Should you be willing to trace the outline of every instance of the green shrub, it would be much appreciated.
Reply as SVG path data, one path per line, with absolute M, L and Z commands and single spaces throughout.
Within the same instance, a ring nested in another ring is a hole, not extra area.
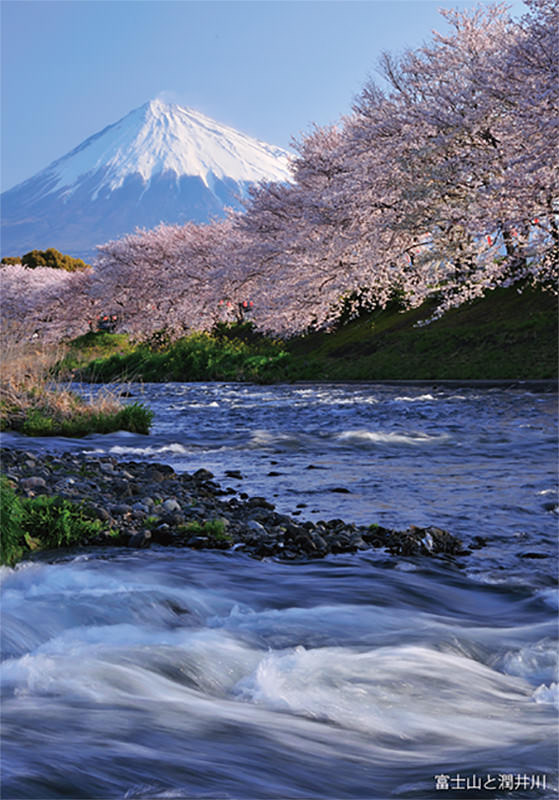
M 109 432 L 116 430 L 124 430 L 135 433 L 148 434 L 153 420 L 153 411 L 138 403 L 134 403 L 124 407 L 112 417 L 110 421 L 111 425 L 117 426 L 111 428 Z
M 0 264 L 5 266 L 12 265 L 21 264 L 21 258 L 19 257 L 3 257 L 0 262 Z
M 21 500 L 15 494 L 5 475 L 0 475 L 0 563 L 11 566 L 21 558 L 26 547 L 22 528 L 24 511 Z
M 84 506 L 56 496 L 52 497 L 41 496 L 24 500 L 24 513 L 23 526 L 27 541 L 38 542 L 41 549 L 65 547 L 82 542 L 83 540 L 96 535 L 101 531 L 103 524 L 100 520 L 89 518 Z
M 82 378 L 93 381 L 128 380 L 161 381 L 245 380 L 264 381 L 281 378 L 281 371 L 276 375 L 277 367 L 283 368 L 289 356 L 280 343 L 263 337 L 250 341 L 225 335 L 224 325 L 216 335 L 205 333 L 195 333 L 176 341 L 163 350 L 157 349 L 152 342 L 139 345 L 131 352 L 93 360 L 81 372 Z M 227 327 L 227 331 L 241 329 L 248 336 L 251 330 L 250 323 Z
M 201 522 L 195 521 L 190 521 L 183 526 L 184 532 L 194 535 L 200 535 L 207 536 L 219 542 L 232 542 L 233 540 L 230 534 L 226 533 L 226 522 L 222 519 L 215 519 Z
M 16 495 L 5 475 L 1 475 L 0 482 L 0 563 L 11 566 L 35 550 L 60 548 L 79 544 L 99 534 L 104 524 L 99 520 L 92 518 L 83 504 L 77 504 L 57 496 L 51 497 L 42 495 L 32 498 L 22 498 Z
M 82 367 L 90 364 L 96 359 L 105 359 L 116 353 L 130 352 L 132 348 L 127 334 L 120 334 L 105 332 L 91 331 L 68 342 L 68 349 L 64 357 L 56 362 L 49 373 L 59 379 L 80 379 Z
M 258 330 L 253 322 L 249 321 L 242 322 L 217 322 L 211 332 L 212 336 L 219 341 L 241 341 L 247 343 L 253 343 L 257 342 L 261 344 L 268 341 L 265 335 Z
M 90 269 L 90 265 L 86 264 L 83 260 L 66 255 L 53 248 L 49 248 L 43 251 L 37 250 L 33 250 L 25 254 L 21 258 L 21 263 L 29 268 L 46 267 L 61 269 L 72 272 Z
M 21 428 L 21 432 L 30 436 L 37 436 L 56 435 L 57 431 L 54 419 L 46 414 L 38 408 L 31 408 Z
M 160 352 L 170 347 L 172 341 L 172 337 L 169 331 L 165 328 L 155 331 L 142 341 L 142 346 L 152 352 Z

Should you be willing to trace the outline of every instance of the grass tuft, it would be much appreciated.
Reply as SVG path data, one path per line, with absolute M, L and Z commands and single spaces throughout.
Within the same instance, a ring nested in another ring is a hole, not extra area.
M 97 359 L 105 359 L 118 354 L 123 355 L 134 349 L 127 334 L 119 334 L 101 331 L 95 332 L 91 331 L 68 342 L 64 352 L 53 366 L 53 374 L 62 379 L 81 378 L 81 368 Z
M 16 495 L 6 476 L 0 475 L 0 518 L 2 523 L 0 530 L 0 564 L 11 566 L 35 550 L 51 549 L 76 545 L 98 535 L 104 527 L 100 520 L 92 518 L 83 504 L 77 504 L 59 497 L 50 497 L 42 495 L 32 498 L 22 498 Z
M 226 532 L 226 522 L 222 519 L 215 519 L 201 522 L 195 521 L 190 521 L 184 525 L 184 532 L 189 534 L 207 536 L 219 542 L 233 542 L 232 536 Z
M 145 434 L 149 432 L 153 416 L 151 411 L 137 402 L 124 407 L 114 393 L 107 391 L 100 393 L 92 402 L 86 402 L 69 384 L 63 384 L 50 376 L 52 372 L 60 361 L 61 349 L 46 349 L 35 345 L 24 335 L 16 336 L 14 331 L 7 331 L 0 342 L 3 354 L 0 388 L 0 430 L 14 430 L 30 436 L 58 436 L 79 437 L 92 433 L 106 433 L 118 430 L 125 430 Z

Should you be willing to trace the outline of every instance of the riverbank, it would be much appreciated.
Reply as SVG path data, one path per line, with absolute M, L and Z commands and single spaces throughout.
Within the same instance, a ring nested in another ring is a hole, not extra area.
M 78 543 L 82 547 L 117 546 L 145 548 L 155 545 L 215 550 L 238 549 L 256 558 L 273 557 L 285 560 L 320 558 L 329 554 L 381 548 L 394 555 L 466 554 L 460 539 L 436 527 L 421 528 L 412 526 L 406 531 L 391 530 L 373 523 L 367 527 L 349 524 L 340 519 L 312 522 L 302 522 L 275 511 L 274 505 L 262 497 L 250 497 L 229 487 L 221 488 L 214 480 L 211 472 L 201 469 L 193 473 L 177 473 L 167 464 L 129 462 L 121 463 L 114 458 L 88 454 L 63 453 L 54 455 L 5 448 L 1 450 L 3 472 L 17 494 L 29 498 L 40 496 L 57 497 L 81 507 L 89 517 L 102 522 L 102 530 L 96 529 Z M 41 549 L 41 542 L 34 541 L 32 548 L 22 543 L 24 558 Z M 229 477 L 238 478 L 232 470 Z
M 2 369 L 0 383 L 0 431 L 17 431 L 29 436 L 51 436 L 82 437 L 91 433 L 106 433 L 121 430 L 148 434 L 154 415 L 139 403 L 124 404 L 117 390 L 98 393 L 94 400 L 87 401 L 70 387 L 71 375 L 65 383 L 55 380 L 52 374 L 65 348 L 50 348 L 30 340 L 26 330 L 8 327 L 3 329 L 0 336 L 0 349 L 2 353 Z
M 557 299 L 552 293 L 526 287 L 520 294 L 516 287 L 490 291 L 483 297 L 446 312 L 440 319 L 429 322 L 436 308 L 431 302 L 406 312 L 382 311 L 360 318 L 331 334 L 313 334 L 292 342 L 289 349 L 302 377 L 322 375 L 329 380 L 381 380 L 408 383 L 412 381 L 510 381 L 556 379 L 558 354 L 557 339 L 558 328 Z
M 433 301 L 408 311 L 389 309 L 367 314 L 330 332 L 316 332 L 283 341 L 273 340 L 261 334 L 249 324 L 217 328 L 212 334 L 196 333 L 170 344 L 154 341 L 133 345 L 120 334 L 89 334 L 70 343 L 69 357 L 60 365 L 61 373 L 94 382 L 120 380 L 165 382 L 170 381 L 249 381 L 263 383 L 307 381 L 462 381 L 499 381 L 556 380 L 558 359 L 558 320 L 556 295 L 538 289 L 512 287 L 490 291 L 486 296 L 449 311 L 439 319 L 431 321 L 436 307 Z

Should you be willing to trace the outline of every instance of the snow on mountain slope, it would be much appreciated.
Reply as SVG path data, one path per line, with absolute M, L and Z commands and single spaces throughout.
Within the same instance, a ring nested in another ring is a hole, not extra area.
M 248 186 L 262 180 L 281 182 L 290 181 L 289 156 L 287 151 L 259 141 L 211 119 L 197 111 L 154 99 L 91 137 L 32 177 L 2 195 L 2 255 L 22 254 L 26 249 L 53 247 L 73 255 L 92 256 L 95 245 L 133 230 L 137 226 L 150 227 L 162 222 L 208 221 L 212 217 L 223 215 L 225 206 L 240 207 L 240 198 L 246 195 Z
M 120 187 L 128 175 L 138 173 L 146 182 L 155 174 L 172 171 L 179 177 L 183 175 L 200 177 L 209 188 L 213 177 L 220 179 L 226 177 L 238 182 L 256 182 L 263 179 L 283 182 L 289 178 L 288 153 L 280 148 L 271 146 L 253 139 L 231 128 L 216 122 L 197 111 L 154 99 L 87 140 L 67 155 L 50 165 L 44 172 L 50 172 L 57 181 L 57 187 L 72 187 L 86 173 L 104 168 L 107 172 L 97 190 L 108 187 L 111 191 Z

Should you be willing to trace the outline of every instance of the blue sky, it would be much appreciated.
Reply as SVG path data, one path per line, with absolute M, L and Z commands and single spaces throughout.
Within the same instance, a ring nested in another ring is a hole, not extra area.
M 133 0 L 2 0 L 2 191 L 22 181 L 99 130 L 156 96 L 198 109 L 209 116 L 267 142 L 288 147 L 292 137 L 308 131 L 312 123 L 329 124 L 347 112 L 366 79 L 374 76 L 381 51 L 399 52 L 429 39 L 432 30 L 446 28 L 438 8 L 473 7 L 473 2 L 454 0 Z M 510 3 L 513 16 L 521 15 L 525 7 L 518 1 Z

